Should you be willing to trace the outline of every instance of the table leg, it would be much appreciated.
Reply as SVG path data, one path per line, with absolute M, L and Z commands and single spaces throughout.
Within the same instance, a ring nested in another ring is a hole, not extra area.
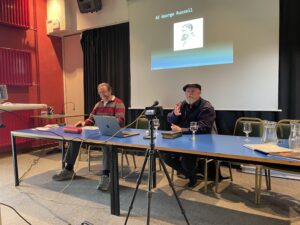
M 12 150 L 13 162 L 14 170 L 15 182 L 15 186 L 19 186 L 19 182 L 18 167 L 17 157 L 16 144 L 16 137 L 13 135 L 11 135 L 11 142 Z
M 111 214 L 114 215 L 119 216 L 120 214 L 120 208 L 119 189 L 119 184 L 118 165 L 118 158 L 117 147 L 113 146 L 109 146 L 111 153 L 111 159 L 110 167 L 111 165 L 110 176 L 110 185 L 111 205 Z
M 262 176 L 261 172 L 262 174 L 262 169 L 260 165 L 258 165 L 256 166 L 255 179 L 255 202 L 256 204 L 260 204 L 260 200 L 261 184 Z
M 61 146 L 62 160 L 62 169 L 66 168 L 65 167 L 65 141 L 62 141 L 60 142 Z

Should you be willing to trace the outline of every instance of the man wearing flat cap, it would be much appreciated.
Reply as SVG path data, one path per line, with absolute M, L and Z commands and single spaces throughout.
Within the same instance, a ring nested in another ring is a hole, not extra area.
M 189 130 L 190 122 L 197 122 L 198 126 L 198 131 L 197 129 L 196 134 L 210 134 L 212 130 L 216 115 L 215 111 L 212 105 L 206 100 L 201 97 L 201 86 L 196 83 L 190 83 L 192 84 L 187 84 L 182 88 L 185 93 L 185 100 L 175 105 L 175 107 L 173 111 L 169 113 L 167 119 L 170 124 L 171 122 L 171 129 L 174 131 L 180 131 L 184 134 L 188 134 L 192 132 Z M 198 165 L 198 158 L 194 155 L 190 154 L 174 153 L 164 153 L 163 158 L 166 164 L 175 169 L 179 173 L 185 175 L 189 180 L 188 186 L 191 187 L 195 186 L 197 181 L 196 177 L 196 173 Z

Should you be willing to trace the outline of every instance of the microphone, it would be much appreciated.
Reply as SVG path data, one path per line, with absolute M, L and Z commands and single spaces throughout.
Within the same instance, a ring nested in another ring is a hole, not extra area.
M 154 107 L 158 105 L 159 105 L 159 101 L 155 100 L 154 103 L 149 107 Z

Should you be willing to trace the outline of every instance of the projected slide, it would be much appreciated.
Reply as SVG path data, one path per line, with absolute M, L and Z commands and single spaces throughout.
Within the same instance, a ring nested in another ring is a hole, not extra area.
M 151 52 L 151 70 L 156 70 L 193 67 L 233 63 L 233 48 L 232 41 L 216 40 L 215 41 L 210 28 L 204 26 L 209 26 L 209 19 L 208 15 L 206 18 L 202 17 L 202 13 L 198 12 L 197 7 L 194 6 L 174 11 L 172 11 L 156 15 L 150 15 L 152 20 L 151 24 L 156 29 L 154 30 L 163 31 L 152 34 L 153 38 L 153 43 L 158 43 L 152 45 Z
M 202 48 L 203 46 L 203 18 L 199 18 L 199 19 L 190 20 L 177 23 L 174 24 L 174 51 L 191 49 L 198 48 Z

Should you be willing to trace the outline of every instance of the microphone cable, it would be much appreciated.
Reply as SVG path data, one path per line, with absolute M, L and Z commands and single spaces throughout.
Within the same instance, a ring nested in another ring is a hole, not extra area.
M 136 119 L 129 124 L 124 127 L 123 127 L 116 132 L 111 136 L 105 140 L 104 139 L 104 144 L 106 143 L 113 138 L 119 133 L 123 131 L 127 128 L 129 127 L 137 121 L 144 115 L 145 111 L 145 108 L 136 118 Z M 20 178 L 20 181 L 29 173 L 33 166 L 37 165 L 41 157 L 41 153 L 38 158 L 33 160 L 32 164 L 29 167 L 23 174 Z M 82 146 L 85 141 L 88 140 L 89 137 L 94 136 L 96 135 L 94 134 L 92 134 L 85 138 L 76 137 L 72 139 L 68 140 L 71 142 L 75 140 L 81 140 L 80 146 L 79 148 L 80 150 Z M 74 171 L 74 173 L 70 181 L 60 192 L 62 193 L 70 186 L 74 179 L 75 175 L 75 171 L 79 164 L 79 160 L 76 159 L 77 162 Z M 33 128 L 33 130 L 34 130 L 51 133 L 62 138 L 62 141 L 66 141 L 66 139 L 61 135 L 53 131 L 47 130 L 42 130 L 37 128 Z M 66 156 L 70 148 L 70 145 L 69 145 L 66 151 L 65 156 Z M 157 105 L 159 101 L 155 101 L 154 104 Z M 65 158 L 64 161 L 65 163 Z
M 47 149 L 39 149 L 41 150 L 36 150 L 40 152 L 36 159 L 33 159 L 32 163 L 31 164 L 20 177 L 19 180 L 21 182 L 31 170 L 35 165 L 37 165 L 42 155 L 42 153 Z M 52 131 L 43 130 L 36 128 L 32 128 L 32 130 L 37 130 L 42 132 L 46 132 L 54 134 L 57 136 L 61 137 L 63 140 L 63 141 L 65 140 L 63 136 L 56 133 Z
M 27 220 L 13 207 L 7 204 L 0 202 L 0 205 L 2 205 L 11 209 L 24 221 L 28 224 L 31 225 L 31 223 Z
M 106 143 L 114 137 L 119 133 L 123 131 L 127 128 L 129 127 L 141 118 L 144 114 L 146 110 L 145 108 L 137 117 L 135 120 L 126 126 L 121 128 L 110 137 L 103 142 Z M 156 99 L 153 104 L 149 107 L 154 107 L 158 105 L 159 105 L 159 103 Z
M 111 136 L 107 139 L 103 141 L 105 142 L 103 143 L 106 143 L 113 138 L 119 133 L 123 131 L 127 128 L 134 124 L 136 121 L 142 117 L 145 111 L 145 108 L 137 117 L 134 121 L 124 127 L 121 128 L 117 131 Z

